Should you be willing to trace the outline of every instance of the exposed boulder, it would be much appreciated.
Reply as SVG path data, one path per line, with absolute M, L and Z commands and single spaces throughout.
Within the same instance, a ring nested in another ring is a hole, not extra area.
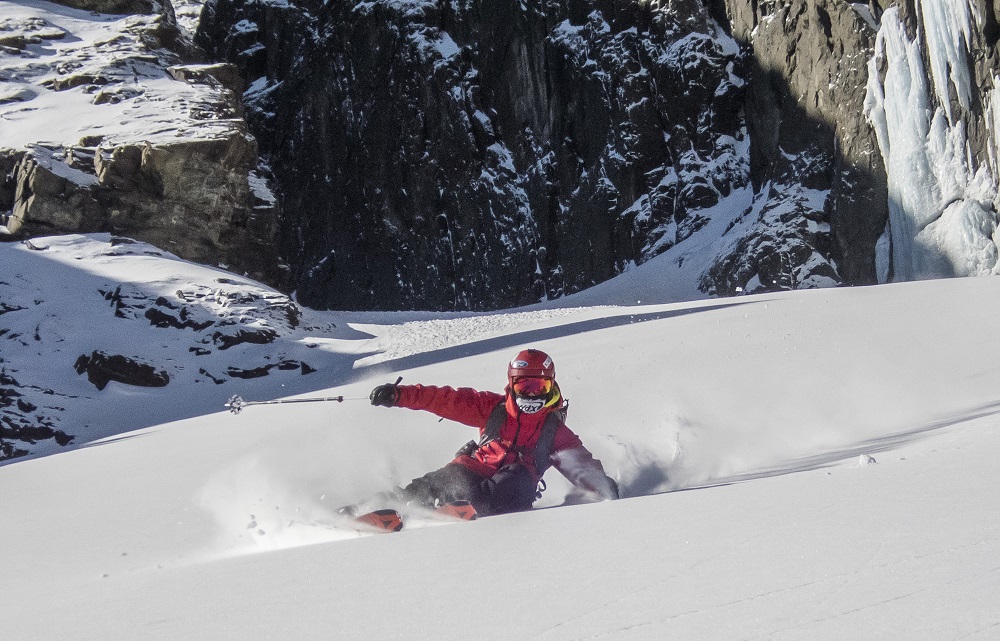
M 219 331 L 215 332 L 212 337 L 213 343 L 217 344 L 222 351 L 238 345 L 249 343 L 263 345 L 271 343 L 278 337 L 277 332 L 271 329 L 265 328 L 251 330 L 239 328 L 232 332 Z
M 97 220 L 106 216 L 91 189 L 97 182 L 95 177 L 69 167 L 53 154 L 52 149 L 39 149 L 37 153 L 21 154 L 21 160 L 14 168 L 12 173 L 17 187 L 14 192 L 12 214 L 5 222 L 9 233 L 39 233 L 49 230 L 72 229 L 89 232 L 88 226 Z
M 113 381 L 128 385 L 142 387 L 164 387 L 171 381 L 167 372 L 157 369 L 152 365 L 118 354 L 108 354 L 102 351 L 95 351 L 88 355 L 81 355 L 75 363 L 75 368 L 78 374 L 87 374 L 88 379 L 99 390 L 104 390 L 108 383 Z
M 278 363 L 269 364 L 259 367 L 250 369 L 246 369 L 231 367 L 227 368 L 227 375 L 233 378 L 246 379 L 260 378 L 269 374 L 274 369 L 285 371 L 299 371 L 303 374 L 308 374 L 316 371 L 307 364 L 303 362 L 292 360 L 285 360 Z
M 177 65 L 171 66 L 167 70 L 171 77 L 177 80 L 193 84 L 199 83 L 204 84 L 217 84 L 240 96 L 246 89 L 245 82 L 235 65 L 228 63 L 216 63 L 214 64 L 199 64 Z

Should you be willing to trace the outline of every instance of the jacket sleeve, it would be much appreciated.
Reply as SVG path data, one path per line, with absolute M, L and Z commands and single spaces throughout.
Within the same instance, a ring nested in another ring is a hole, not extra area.
M 416 385 L 398 385 L 398 396 L 395 406 L 428 411 L 440 417 L 474 427 L 483 428 L 490 414 L 498 402 L 502 401 L 504 397 L 493 392 L 483 392 L 468 388 L 459 388 Z
M 607 475 L 602 465 L 582 443 L 579 437 L 563 425 L 557 432 L 551 457 L 552 464 L 575 486 L 604 500 L 615 500 L 619 498 L 619 490 L 616 482 Z

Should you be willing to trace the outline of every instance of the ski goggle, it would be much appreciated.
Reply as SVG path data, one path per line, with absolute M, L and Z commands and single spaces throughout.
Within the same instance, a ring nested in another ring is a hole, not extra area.
M 547 396 L 551 392 L 553 384 L 552 380 L 547 378 L 533 377 L 523 377 L 515 380 L 512 385 L 512 389 L 515 394 L 520 396 L 539 397 Z

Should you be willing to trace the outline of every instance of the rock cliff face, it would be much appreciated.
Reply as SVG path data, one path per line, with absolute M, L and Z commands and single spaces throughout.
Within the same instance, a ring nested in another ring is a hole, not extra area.
M 680 242 L 705 225 L 708 211 L 748 181 L 743 120 L 744 55 L 698 1 L 672 2 L 670 10 L 623 2 L 451 2 L 279 3 L 221 0 L 207 4 L 197 42 L 213 55 L 235 63 L 253 83 L 247 94 L 248 120 L 273 169 L 282 213 L 282 254 L 290 258 L 294 285 L 303 303 L 321 307 L 366 308 L 482 308 L 522 304 L 575 291 L 605 279 Z
M 751 166 L 757 185 L 768 179 L 768 169 L 780 169 L 781 157 L 798 156 L 805 145 L 817 146 L 831 171 L 820 183 L 830 190 L 824 208 L 832 231 L 832 256 L 845 283 L 997 274 L 1000 270 L 997 242 L 998 199 L 997 74 L 1000 5 L 990 0 L 916 0 L 851 3 L 828 0 L 788 0 L 756 3 L 715 2 L 715 14 L 730 22 L 734 37 L 751 44 L 757 72 L 751 74 L 746 111 L 751 140 Z
M 707 290 L 730 294 L 756 272 L 762 285 L 795 288 L 818 278 L 855 284 L 875 283 L 875 246 L 884 229 L 887 216 L 885 171 L 876 136 L 864 114 L 868 60 L 872 57 L 877 25 L 870 6 L 838 0 L 792 0 L 785 2 L 717 2 L 715 12 L 738 40 L 749 47 L 751 60 L 745 111 L 750 139 L 751 176 L 757 195 L 754 211 L 747 215 L 757 223 L 731 253 L 717 262 L 703 282 Z
M 875 247 L 887 220 L 886 177 L 877 139 L 864 113 L 865 86 L 881 8 L 837 0 L 796 0 L 785 2 L 677 1 L 664 4 L 572 1 L 293 3 L 210 0 L 196 41 L 214 55 L 235 63 L 254 83 L 247 95 L 251 126 L 272 164 L 283 214 L 283 250 L 302 301 L 315 306 L 470 308 L 516 305 L 580 290 L 684 242 L 713 220 L 722 221 L 723 237 L 706 251 L 718 252 L 698 284 L 708 295 L 876 281 Z

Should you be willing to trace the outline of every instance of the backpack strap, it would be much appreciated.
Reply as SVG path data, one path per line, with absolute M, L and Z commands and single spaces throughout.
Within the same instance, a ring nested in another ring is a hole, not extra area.
M 555 435 L 559 427 L 563 425 L 563 419 L 560 411 L 554 411 L 549 413 L 542 427 L 540 435 L 535 447 L 534 455 L 535 466 L 539 477 L 543 476 L 544 474 L 551 465 L 550 457 L 554 447 L 554 441 Z
M 505 399 L 498 402 L 487 419 L 479 444 L 479 448 L 493 441 L 498 439 L 502 428 L 506 420 L 506 413 Z
M 537 473 L 540 478 L 551 465 L 550 459 L 554 446 L 555 433 L 565 422 L 565 405 L 559 409 L 549 412 L 542 426 L 540 435 L 532 455 L 534 460 Z M 498 439 L 502 428 L 507 418 L 506 399 L 499 402 L 491 412 L 486 422 L 482 436 L 479 442 L 479 448 Z

